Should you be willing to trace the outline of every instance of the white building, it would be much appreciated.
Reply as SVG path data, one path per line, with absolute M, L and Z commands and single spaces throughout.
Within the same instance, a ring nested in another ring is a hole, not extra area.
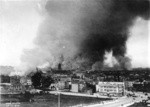
M 115 96 L 123 96 L 125 91 L 125 86 L 124 82 L 99 82 L 97 86 L 96 84 L 96 89 L 97 93 L 101 94 L 100 95 Z
M 71 85 L 71 90 L 69 91 L 74 92 L 79 92 L 79 85 L 75 83 Z

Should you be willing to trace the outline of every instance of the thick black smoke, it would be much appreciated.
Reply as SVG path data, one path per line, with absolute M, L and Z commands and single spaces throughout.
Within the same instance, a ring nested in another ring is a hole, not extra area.
M 150 1 L 148 0 L 51 0 L 46 2 L 45 8 L 46 14 L 45 19 L 41 25 L 40 24 L 38 35 L 35 40 L 35 44 L 40 51 L 35 51 L 36 49 L 30 51 L 34 52 L 29 52 L 24 59 L 28 56 L 31 56 L 30 58 L 26 58 L 32 60 L 32 53 L 36 53 L 37 58 L 33 55 L 35 60 L 38 60 L 33 62 L 39 62 L 43 63 L 44 61 L 51 60 L 51 57 L 58 58 L 62 55 L 64 56 L 64 61 L 70 59 L 75 59 L 74 62 L 83 62 L 83 59 L 86 59 L 87 62 L 91 62 L 88 64 L 91 65 L 98 61 L 103 62 L 105 52 L 108 51 L 108 52 L 112 51 L 115 58 L 118 59 L 118 62 L 121 63 L 120 57 L 125 57 L 126 49 L 126 42 L 128 38 L 128 32 L 134 21 L 137 17 L 141 17 L 145 19 L 149 18 L 150 9 L 149 5 Z M 79 59 L 82 61 L 75 61 Z M 42 58 L 43 52 L 44 56 Z
M 149 1 L 147 0 L 110 0 L 112 1 L 112 5 L 108 8 L 110 8 L 110 10 L 106 12 L 110 12 L 105 14 L 108 16 L 104 18 L 106 19 L 102 19 L 101 17 L 96 17 L 96 19 L 92 19 L 90 21 L 86 22 L 86 21 L 87 20 L 83 21 L 83 26 L 87 26 L 88 29 L 86 33 L 87 35 L 85 36 L 87 36 L 83 41 L 81 47 L 81 53 L 92 59 L 94 61 L 100 60 L 103 61 L 103 58 L 105 51 L 113 51 L 113 55 L 117 58 L 119 56 L 124 56 L 126 52 L 126 42 L 128 38 L 128 32 L 129 28 L 132 24 L 135 18 L 137 18 L 137 16 L 140 16 L 146 19 L 149 17 Z M 109 0 L 105 0 L 105 2 L 111 1 Z M 97 19 L 100 18 L 102 20 L 96 21 L 98 20 Z M 101 14 L 101 12 L 96 13 L 99 14 Z M 94 33 L 93 30 L 93 29 L 95 29 Z M 101 1 L 97 1 L 95 2 L 99 2 Z M 101 21 L 102 21 L 104 22 L 102 23 Z

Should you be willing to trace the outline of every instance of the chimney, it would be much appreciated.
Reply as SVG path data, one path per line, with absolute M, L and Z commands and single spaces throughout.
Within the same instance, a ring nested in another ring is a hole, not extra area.
M 62 70 L 61 65 L 61 63 L 59 63 L 58 66 L 58 70 Z

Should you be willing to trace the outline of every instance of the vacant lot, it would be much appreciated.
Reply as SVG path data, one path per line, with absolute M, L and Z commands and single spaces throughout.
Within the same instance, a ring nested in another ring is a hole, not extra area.
M 11 98 L 10 95 L 4 96 L 2 97 L 3 101 L 3 102 L 0 106 L 2 107 L 6 107 L 6 103 L 5 105 L 4 102 L 7 103 L 11 101 L 12 102 L 20 102 L 19 107 L 58 107 L 58 96 L 60 99 L 60 103 L 61 107 L 67 107 L 77 105 L 87 105 L 95 103 L 100 103 L 102 101 L 110 100 L 112 99 L 104 98 L 97 98 L 87 97 L 75 96 L 59 95 L 61 96 L 51 94 L 47 94 L 43 95 L 35 95 L 31 97 L 29 97 L 35 101 L 31 102 L 31 103 L 26 100 L 24 99 L 26 98 L 21 98 L 21 95 L 13 95 Z M 12 107 L 14 106 L 9 106 Z

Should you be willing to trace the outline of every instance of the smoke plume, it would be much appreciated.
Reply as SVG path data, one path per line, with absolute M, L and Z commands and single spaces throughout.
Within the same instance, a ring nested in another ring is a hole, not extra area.
M 116 59 L 120 65 L 124 67 L 128 65 L 124 62 L 130 62 L 129 58 L 125 58 L 126 50 L 126 42 L 129 36 L 128 33 L 129 28 L 131 27 L 134 21 L 137 17 L 141 17 L 147 20 L 149 17 L 150 8 L 149 7 L 149 0 L 51 0 L 46 2 L 43 7 L 45 13 L 44 20 L 39 27 L 39 31 L 34 41 L 36 46 L 35 49 L 27 50 L 22 57 L 22 61 L 31 67 L 34 66 L 38 66 L 47 62 L 49 62 L 50 66 L 54 66 L 58 64 L 61 56 L 63 55 L 64 59 L 64 64 L 71 66 L 76 65 L 74 64 L 78 62 L 87 63 L 84 65 L 91 66 L 98 62 L 103 62 L 104 58 L 105 52 L 111 52 Z M 122 62 L 121 59 L 125 59 Z M 99 64 L 102 65 L 104 64 Z

